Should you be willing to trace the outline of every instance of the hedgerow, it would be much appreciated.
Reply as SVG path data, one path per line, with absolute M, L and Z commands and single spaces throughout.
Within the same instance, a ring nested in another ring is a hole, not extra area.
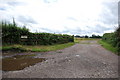
M 2 43 L 5 44 L 15 44 L 20 43 L 21 35 L 28 35 L 30 33 L 28 29 L 24 27 L 23 28 L 17 27 L 18 26 L 14 23 L 10 24 L 12 23 L 1 22 L 2 30 Z
M 74 36 L 66 35 L 58 34 L 44 33 L 31 33 L 28 35 L 28 39 L 25 39 L 27 44 L 30 45 L 46 45 L 59 44 L 70 42 L 74 42 Z M 24 45 L 24 40 L 23 43 Z
M 116 30 L 115 32 L 111 33 L 105 33 L 102 38 L 102 40 L 110 44 L 114 47 L 117 47 L 118 51 L 118 55 L 120 55 L 120 24 L 119 26 Z
M 22 28 L 17 26 L 17 25 L 14 20 L 13 23 L 0 22 L 2 23 L 0 24 L 2 27 L 2 41 L 3 45 L 6 44 L 17 44 L 32 45 L 46 45 L 59 44 L 71 42 L 74 42 L 74 36 L 63 34 L 59 34 L 43 33 L 32 33 L 28 31 L 30 30 L 25 27 Z M 27 36 L 27 38 L 21 38 L 21 36 Z
M 103 40 L 109 43 L 113 46 L 115 47 L 117 44 L 116 39 L 118 38 L 115 37 L 115 33 L 105 33 L 102 38 Z
M 118 53 L 120 56 L 120 24 L 119 26 L 116 30 L 115 33 L 116 41 L 117 45 L 116 45 L 118 48 Z

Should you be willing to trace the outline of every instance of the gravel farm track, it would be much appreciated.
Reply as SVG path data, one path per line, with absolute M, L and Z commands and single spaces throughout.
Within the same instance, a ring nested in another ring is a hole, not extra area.
M 44 61 L 40 63 L 38 63 L 32 66 L 27 67 L 22 70 L 17 71 L 13 71 L 3 72 L 3 78 L 118 78 L 118 56 L 102 47 L 101 45 L 97 43 L 97 40 L 85 40 L 78 43 L 70 47 L 60 50 L 47 52 L 41 53 L 38 52 L 38 55 L 35 57 L 46 58 L 46 61 Z

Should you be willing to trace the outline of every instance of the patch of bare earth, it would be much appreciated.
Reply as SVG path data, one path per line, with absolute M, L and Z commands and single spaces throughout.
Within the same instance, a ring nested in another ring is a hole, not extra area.
M 24 70 L 15 71 L 3 72 L 3 78 L 117 78 L 118 76 L 118 56 L 113 53 L 109 51 L 108 51 L 98 44 L 97 45 L 97 41 L 93 40 L 88 40 L 90 41 L 84 41 L 78 44 L 75 44 L 75 45 L 68 48 L 66 48 L 62 50 L 54 51 L 43 53 L 36 53 L 39 54 L 35 57 L 40 58 L 46 58 L 47 60 L 40 63 L 38 63 L 34 65 L 23 69 Z

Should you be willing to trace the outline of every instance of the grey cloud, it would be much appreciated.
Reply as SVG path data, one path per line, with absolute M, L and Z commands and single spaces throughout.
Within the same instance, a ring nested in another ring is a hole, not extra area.
M 100 26 L 102 25 L 98 24 L 97 23 L 96 28 L 91 29 L 94 31 L 92 32 L 101 33 L 105 33 L 103 32 L 109 30 L 113 30 L 111 27 L 107 28 L 109 27 Z
M 75 18 L 73 17 L 67 17 L 67 19 L 75 21 L 79 21 Z
M 105 32 L 103 31 L 113 30 L 113 27 L 105 27 L 99 24 L 94 25 L 96 26 L 84 26 L 88 28 L 89 29 L 82 30 L 78 28 L 75 28 L 77 29 L 69 32 L 72 34 L 80 34 L 78 35 L 82 34 L 93 35 L 90 33 L 96 33 L 103 34 Z
M 105 31 L 114 30 L 116 28 L 112 27 L 107 27 L 101 25 L 101 24 L 97 24 L 93 27 L 89 28 L 89 33 L 93 33 L 92 32 L 96 33 L 100 33 L 101 34 L 105 32 Z M 88 33 L 88 32 L 87 31 L 87 33 Z
M 37 23 L 34 19 L 29 16 L 18 16 L 17 19 L 18 21 L 26 24 L 27 23 L 37 24 Z
M 43 1 L 46 3 L 50 3 L 50 1 L 46 0 Z
M 45 4 L 46 3 L 50 3 L 57 2 L 57 0 L 43 0 Z
M 0 7 L 0 11 L 6 11 L 7 14 L 8 12 L 7 11 L 11 10 L 15 10 L 13 9 L 17 6 L 21 6 L 20 5 L 22 6 L 26 4 L 24 2 L 16 1 L 4 0 L 3 2 L 2 0 L 0 4 L 2 4 Z
M 114 2 L 105 2 L 103 3 L 104 7 L 100 16 L 101 16 L 101 21 L 105 24 L 117 24 L 118 22 L 118 3 Z
M 53 29 L 48 28 L 44 28 L 44 26 L 40 28 L 36 28 L 36 29 L 31 27 L 35 32 L 37 29 L 41 30 L 45 31 L 49 33 L 55 33 L 53 32 L 58 33 L 66 33 L 77 34 L 81 35 L 79 34 L 88 34 L 92 35 L 90 34 L 94 32 L 97 33 L 104 33 L 104 31 L 111 30 L 113 30 L 113 27 L 111 27 L 107 28 L 99 24 L 95 25 L 97 26 L 91 26 L 89 25 L 84 27 L 89 28 L 85 30 L 81 30 L 81 29 L 82 28 L 78 27 L 75 26 L 73 30 L 68 27 L 69 28 L 65 27 L 66 28 L 62 31 L 56 31 Z M 116 24 L 118 23 L 117 19 L 118 15 L 117 16 L 118 12 L 118 8 L 117 3 L 113 2 L 106 2 L 102 4 L 104 5 L 103 10 L 100 16 L 100 22 L 104 22 L 102 23 L 110 25 Z M 12 17 L 13 15 L 11 14 L 8 15 L 9 11 L 8 13 L 6 9 L 11 9 L 15 7 L 16 6 L 23 5 L 24 3 L 16 1 L 7 1 L 5 4 L 9 5 L 7 6 L 0 7 L 0 11 L 4 12 L 5 9 L 6 11 L 6 15 L 3 13 L 5 16 L 6 20 L 12 19 L 11 15 Z M 17 17 L 17 15 L 15 15 L 14 14 L 15 20 L 24 24 L 29 24 L 29 23 L 33 24 L 37 24 L 37 23 L 32 17 L 25 15 L 27 16 L 22 15 Z M 43 0 L 45 4 L 46 3 L 52 3 L 58 1 L 56 0 Z M 75 18 L 70 16 L 66 18 L 69 20 L 76 21 L 79 21 Z M 119 12 L 120 14 L 120 9 Z
M 0 7 L 1 12 L 2 11 L 5 11 L 7 9 L 3 7 Z
M 8 5 L 13 6 L 20 5 L 22 3 L 18 2 L 7 2 Z
M 63 33 L 59 31 L 55 31 L 54 29 L 44 28 L 46 27 L 43 28 L 42 26 L 40 29 L 39 27 L 39 32 L 44 31 L 48 33 Z
M 82 31 L 80 27 L 76 27 L 73 29 L 67 28 L 66 26 L 65 30 L 64 30 L 60 33 L 65 33 L 76 34 L 80 34 L 84 32 L 85 31 Z
M 57 34 L 62 33 L 67 33 L 76 34 L 74 33 L 79 34 L 82 32 L 80 28 L 75 28 L 74 30 L 66 27 L 64 30 L 60 31 L 57 30 L 57 31 L 53 29 L 46 28 L 44 27 L 45 28 L 42 27 L 38 29 L 43 30 L 49 33 L 59 33 Z
M 5 3 L 10 6 L 14 6 L 25 5 L 25 3 L 24 2 L 16 1 L 6 1 Z
M 103 26 L 100 25 L 100 24 L 96 24 L 98 25 L 94 26 L 94 29 L 93 26 L 86 26 L 89 27 L 89 28 L 85 30 L 81 30 L 81 28 L 80 27 L 76 27 L 73 29 L 67 28 L 67 26 L 64 30 L 60 31 L 57 30 L 56 32 L 54 29 L 44 28 L 46 27 L 42 28 L 44 27 L 39 28 L 40 33 L 42 29 L 43 30 L 45 30 L 43 31 L 50 33 L 55 33 L 59 34 L 60 33 L 64 34 L 68 33 L 73 34 L 79 34 L 77 35 L 85 34 L 91 36 L 89 35 L 93 35 L 90 33 L 97 33 L 101 34 L 105 32 L 103 31 L 109 30 L 113 30 L 113 29 L 109 27 L 110 28 L 107 28 Z
M 43 27 L 39 29 L 44 30 L 51 33 L 52 32 L 54 31 L 52 30 L 47 28 L 43 28 Z

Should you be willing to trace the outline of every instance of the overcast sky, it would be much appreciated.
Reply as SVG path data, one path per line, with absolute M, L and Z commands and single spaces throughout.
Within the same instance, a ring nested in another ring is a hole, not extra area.
M 14 17 L 17 24 L 22 26 L 24 25 L 28 28 L 29 28 L 31 32 L 39 32 L 58 33 L 75 35 L 93 35 L 91 34 L 101 35 L 104 33 L 109 32 L 113 32 L 118 25 L 118 1 L 120 0 L 0 0 L 0 21 L 5 20 L 11 22 L 13 18 Z

